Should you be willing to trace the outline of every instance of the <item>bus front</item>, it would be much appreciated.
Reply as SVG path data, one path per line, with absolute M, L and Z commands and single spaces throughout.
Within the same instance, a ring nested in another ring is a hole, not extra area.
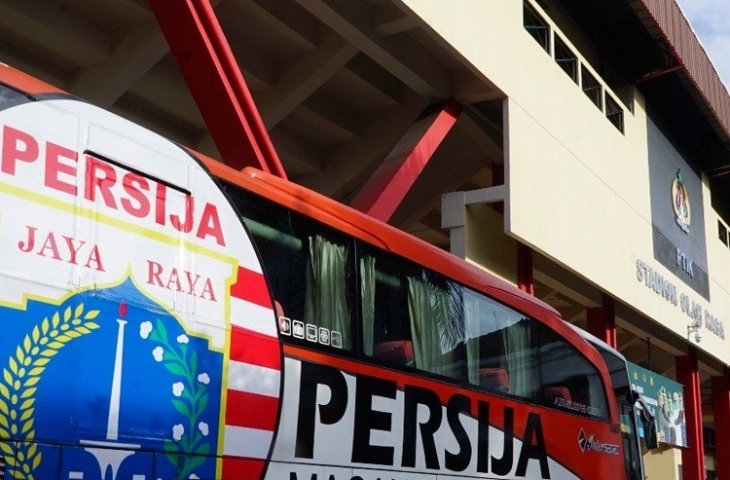
M 608 345 L 584 331 L 579 331 L 581 335 L 594 346 L 604 359 L 610 374 L 613 387 L 613 396 L 617 402 L 620 416 L 623 448 L 627 479 L 632 480 L 644 480 L 644 476 L 637 417 L 641 418 L 641 424 L 644 434 L 644 446 L 648 449 L 654 449 L 658 446 L 655 422 L 655 418 L 638 393 L 632 389 L 626 358 Z

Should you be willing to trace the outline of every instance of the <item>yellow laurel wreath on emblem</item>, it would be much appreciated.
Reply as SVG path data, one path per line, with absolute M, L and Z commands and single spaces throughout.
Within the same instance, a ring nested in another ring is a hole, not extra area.
M 9 357 L 7 365 L 2 371 L 0 382 L 0 440 L 20 439 L 25 440 L 14 445 L 0 441 L 0 447 L 11 477 L 17 479 L 36 480 L 32 472 L 41 464 L 41 453 L 34 442 L 35 434 L 34 426 L 35 396 L 41 376 L 51 359 L 67 344 L 73 340 L 91 332 L 100 326 L 93 321 L 98 315 L 100 310 L 92 310 L 84 313 L 84 306 L 82 302 L 74 310 L 69 306 L 64 310 L 62 318 L 58 311 L 50 319 L 44 318 L 40 325 L 35 325 L 30 335 L 25 336 L 21 344 L 16 347 L 14 356 Z

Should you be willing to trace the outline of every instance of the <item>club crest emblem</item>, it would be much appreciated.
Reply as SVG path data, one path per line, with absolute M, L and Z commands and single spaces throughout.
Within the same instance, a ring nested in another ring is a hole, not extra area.
M 24 312 L 12 312 L 17 322 L 7 325 L 1 342 L 2 352 L 13 352 L 8 358 L 0 359 L 0 436 L 19 440 L 0 444 L 1 455 L 6 459 L 6 477 L 26 480 L 49 478 L 92 479 L 148 478 L 147 472 L 155 472 L 154 477 L 175 480 L 216 477 L 216 451 L 220 430 L 220 400 L 223 354 L 210 348 L 208 340 L 188 333 L 179 320 L 140 293 L 128 279 L 120 286 L 107 290 L 77 293 L 59 305 L 29 301 Z M 56 446 L 63 439 L 65 447 Z
M 671 190 L 672 202 L 676 223 L 686 234 L 690 232 L 691 217 L 690 198 L 687 189 L 682 180 L 682 175 L 679 168 L 672 183 Z

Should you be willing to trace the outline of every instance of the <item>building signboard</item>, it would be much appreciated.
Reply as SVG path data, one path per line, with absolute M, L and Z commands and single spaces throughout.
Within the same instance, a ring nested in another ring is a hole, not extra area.
M 686 447 L 687 441 L 684 405 L 683 385 L 633 363 L 628 362 L 629 372 L 633 388 L 642 395 L 643 399 L 656 419 L 657 436 L 659 441 L 673 446 Z
M 710 301 L 708 266 L 701 178 L 650 120 L 648 126 L 649 179 L 650 187 L 654 258 L 705 299 Z

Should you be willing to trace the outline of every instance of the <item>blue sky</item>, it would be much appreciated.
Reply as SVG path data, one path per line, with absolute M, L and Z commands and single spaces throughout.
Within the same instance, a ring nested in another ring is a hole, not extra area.
M 727 88 L 730 86 L 730 0 L 676 0 L 685 14 Z

